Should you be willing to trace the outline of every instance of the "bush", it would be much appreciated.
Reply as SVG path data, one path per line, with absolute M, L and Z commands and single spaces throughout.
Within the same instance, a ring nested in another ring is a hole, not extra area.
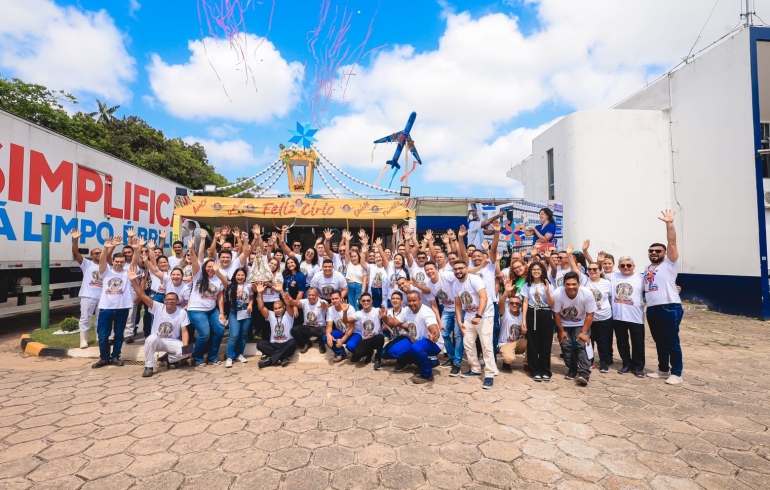
M 60 323 L 60 329 L 64 331 L 71 332 L 79 329 L 79 321 L 76 317 L 67 318 Z

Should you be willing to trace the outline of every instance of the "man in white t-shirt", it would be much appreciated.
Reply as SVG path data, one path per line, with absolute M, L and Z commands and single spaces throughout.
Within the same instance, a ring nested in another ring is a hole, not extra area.
M 174 255 L 168 258 L 169 266 L 169 272 L 180 265 L 184 259 L 184 246 L 182 241 L 177 240 L 172 243 L 172 248 Z
M 664 210 L 660 218 L 666 225 L 668 247 L 659 243 L 654 243 L 649 247 L 648 254 L 651 263 L 643 273 L 644 288 L 647 307 L 647 318 L 651 334 L 655 342 L 658 358 L 658 371 L 646 374 L 652 378 L 667 378 L 666 383 L 670 385 L 682 384 L 682 372 L 683 368 L 682 353 L 679 337 L 679 326 L 683 315 L 683 311 L 676 283 L 679 266 L 679 254 L 676 242 L 676 233 L 674 225 L 675 213 L 670 210 Z
M 554 291 L 554 301 L 553 312 L 557 330 L 557 335 L 568 372 L 564 379 L 575 380 L 580 386 L 587 386 L 590 375 L 591 365 L 590 359 L 592 356 L 586 350 L 591 347 L 590 330 L 596 308 L 596 301 L 592 292 L 586 288 L 580 286 L 579 274 L 571 271 L 564 275 L 564 285 Z
M 317 338 L 320 353 L 326 353 L 326 343 L 322 341 L 323 336 L 326 332 L 326 315 L 329 305 L 326 301 L 320 299 L 318 289 L 310 287 L 306 292 L 307 297 L 300 300 L 295 299 L 291 299 L 290 302 L 296 309 L 301 309 L 303 314 L 303 320 L 302 324 L 294 326 L 291 330 L 291 334 L 300 348 L 300 353 L 306 353 L 312 342 L 312 338 Z
M 105 241 L 105 248 L 100 258 L 99 269 L 102 279 L 103 286 L 98 307 L 100 311 L 97 324 L 97 332 L 100 355 L 100 360 L 91 367 L 99 368 L 109 365 L 123 366 L 124 362 L 120 358 L 121 350 L 124 339 L 124 331 L 127 319 L 133 305 L 132 287 L 129 281 L 125 254 L 117 252 L 112 258 L 112 268 L 107 264 L 107 257 L 111 256 L 113 249 L 122 243 L 122 237 L 118 236 Z M 114 340 L 111 354 L 109 336 L 114 333 Z
M 493 385 L 493 378 L 498 372 L 494 361 L 493 332 L 494 324 L 493 317 L 495 313 L 492 303 L 488 297 L 485 282 L 479 276 L 467 274 L 467 263 L 461 259 L 454 263 L 454 273 L 457 280 L 453 289 L 456 317 L 464 336 L 463 342 L 469 347 L 466 352 L 470 366 L 469 370 L 460 375 L 466 378 L 481 378 L 481 368 L 475 346 L 476 337 L 480 339 L 483 357 L 485 362 L 483 389 L 491 389 Z
M 183 354 L 183 347 L 189 344 L 189 336 L 187 327 L 190 323 L 187 312 L 178 306 L 179 296 L 172 291 L 165 294 L 163 303 L 153 301 L 139 286 L 136 281 L 138 277 L 134 269 L 127 274 L 137 296 L 150 310 L 153 315 L 153 322 L 150 335 L 146 338 L 144 346 L 145 366 L 142 377 L 152 377 L 153 369 L 157 363 L 155 356 L 156 352 L 165 352 L 169 370 L 175 368 L 180 360 L 186 358 L 189 354 Z
M 407 307 L 403 322 L 400 327 L 406 331 L 411 341 L 411 346 L 405 344 L 398 344 L 398 348 L 391 349 L 389 353 L 403 363 L 405 358 L 418 365 L 419 371 L 411 380 L 416 384 L 423 384 L 434 380 L 430 357 L 440 354 L 442 341 L 439 331 L 438 321 L 432 309 L 423 305 L 418 291 L 410 291 L 407 295 Z M 401 346 L 409 347 L 409 353 L 402 351 Z
M 643 283 L 642 275 L 635 272 L 635 264 L 630 256 L 621 256 L 618 265 L 620 272 L 611 273 L 606 276 L 612 285 L 611 303 L 612 313 L 612 326 L 617 342 L 617 348 L 622 361 L 622 366 L 617 373 L 621 374 L 632 372 L 638 377 L 645 377 L 644 369 L 645 363 L 645 341 Z
M 80 349 L 88 348 L 88 330 L 90 329 L 92 317 L 96 314 L 102 288 L 102 279 L 99 270 L 99 263 L 102 250 L 98 248 L 91 249 L 89 256 L 91 260 L 85 259 L 79 252 L 78 248 L 79 238 L 83 235 L 79 230 L 74 229 L 70 232 L 72 239 L 72 252 L 83 274 L 83 278 L 79 292 L 80 302 L 80 318 L 79 322 L 80 342 Z
M 327 302 L 331 300 L 331 292 L 340 290 L 342 298 L 346 298 L 348 291 L 347 281 L 342 274 L 334 270 L 334 262 L 330 259 L 324 259 L 322 267 L 322 272 L 315 274 L 309 286 L 315 288 L 319 291 L 319 296 Z

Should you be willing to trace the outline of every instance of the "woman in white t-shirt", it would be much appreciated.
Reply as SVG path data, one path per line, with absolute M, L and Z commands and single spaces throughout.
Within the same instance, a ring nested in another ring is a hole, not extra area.
M 596 310 L 593 321 L 591 325 L 591 341 L 596 344 L 600 363 L 600 372 L 607 373 L 612 362 L 612 342 L 613 336 L 611 299 L 612 295 L 612 285 L 610 281 L 604 278 L 602 271 L 602 266 L 597 262 L 591 262 L 587 268 L 589 279 L 585 286 L 593 295 L 596 302 Z
M 165 293 L 173 292 L 177 294 L 178 298 L 177 306 L 180 308 L 185 309 L 190 296 L 191 285 L 183 281 L 183 271 L 178 266 L 169 273 L 169 280 L 166 284 L 167 288 Z
M 226 368 L 232 367 L 233 360 L 237 360 L 242 363 L 248 362 L 243 355 L 245 348 L 248 330 L 251 323 L 251 318 L 253 303 L 251 284 L 246 282 L 247 274 L 247 266 L 235 270 L 231 278 L 226 294 L 225 302 L 229 309 L 229 339 L 227 345 Z
M 298 254 L 295 256 L 300 263 L 300 270 L 305 276 L 306 280 L 306 284 L 310 284 L 314 275 L 320 270 L 317 253 L 314 248 L 307 248 L 301 258 Z
M 361 254 L 356 250 L 350 250 L 345 257 L 346 269 L 345 277 L 348 284 L 348 293 L 347 298 L 351 305 L 357 310 L 362 309 L 359 303 L 363 290 L 364 286 L 368 281 L 368 270 L 365 265 L 361 262 Z
M 223 291 L 228 285 L 228 281 L 221 272 L 218 264 L 212 259 L 207 259 L 201 268 L 197 261 L 193 262 L 194 277 L 187 309 L 190 322 L 194 325 L 197 335 L 193 356 L 193 361 L 195 366 L 205 365 L 204 357 L 209 340 L 211 340 L 208 352 L 208 364 L 219 365 L 218 354 L 224 332 L 224 326 L 227 321 L 225 314 Z
M 521 292 L 523 299 L 522 331 L 526 331 L 527 339 L 527 355 L 530 372 L 534 381 L 550 381 L 552 375 L 550 359 L 554 325 L 553 314 L 551 309 L 554 303 L 553 293 L 554 289 L 552 284 L 548 281 L 546 269 L 540 262 L 534 262 L 530 265 L 527 280 Z

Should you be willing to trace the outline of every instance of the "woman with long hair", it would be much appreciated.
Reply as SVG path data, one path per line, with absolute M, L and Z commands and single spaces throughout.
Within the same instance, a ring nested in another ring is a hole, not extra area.
M 368 269 L 361 261 L 361 256 L 358 250 L 352 249 L 347 253 L 345 260 L 346 270 L 345 274 L 348 285 L 348 301 L 353 305 L 356 310 L 360 310 L 361 308 L 359 301 L 364 288 L 364 285 L 368 283 Z
M 539 212 L 539 217 L 541 224 L 534 227 L 529 227 L 525 228 L 525 235 L 534 236 L 535 243 L 535 247 L 541 251 L 546 251 L 552 242 L 552 240 L 556 233 L 556 222 L 551 209 L 547 208 L 542 208 Z
M 382 239 L 379 237 L 375 239 L 375 262 L 369 269 L 370 289 L 373 301 L 373 307 L 378 308 L 382 305 L 384 299 L 383 290 L 387 281 L 387 260 L 382 250 Z
M 224 333 L 224 325 L 227 321 L 225 314 L 225 307 L 223 291 L 228 285 L 228 280 L 221 272 L 217 263 L 212 259 L 206 259 L 201 267 L 198 260 L 194 260 L 192 265 L 194 277 L 187 310 L 190 321 L 195 327 L 197 337 L 193 353 L 193 361 L 195 366 L 201 366 L 207 363 L 217 365 L 219 364 L 218 353 Z M 201 240 L 201 249 L 198 257 L 203 257 L 204 240 Z M 203 359 L 208 346 L 208 359 Z
M 300 263 L 300 270 L 305 276 L 307 285 L 308 283 L 309 285 L 313 277 L 320 269 L 318 262 L 318 255 L 315 249 L 311 247 L 305 250 Z
M 388 279 L 385 283 L 387 287 L 387 291 L 383 291 L 383 297 L 388 297 L 394 291 L 398 290 L 397 282 L 399 278 L 404 277 L 409 281 L 411 281 L 411 276 L 404 257 L 401 253 L 397 253 L 393 257 L 392 261 L 387 261 L 383 260 L 384 265 L 386 262 L 387 274 Z
M 293 256 L 287 256 L 284 269 L 282 273 L 283 279 L 283 291 L 288 292 L 292 299 L 299 300 L 303 298 L 307 288 L 307 281 L 306 277 L 301 271 L 299 261 Z
M 253 297 L 250 284 L 246 282 L 248 271 L 247 267 L 236 268 L 232 275 L 227 291 L 226 302 L 229 309 L 229 339 L 227 345 L 226 368 L 231 368 L 234 360 L 244 363 L 249 362 L 243 355 L 245 348 L 248 330 L 251 323 L 251 316 L 253 308 Z
M 528 269 L 523 260 L 518 259 L 514 259 L 511 263 L 509 268 L 503 270 L 502 273 L 505 279 L 510 279 L 516 291 L 510 296 L 517 295 L 521 296 L 521 292 L 526 282 Z
M 553 341 L 554 322 L 551 308 L 553 307 L 554 299 L 552 295 L 554 288 L 547 278 L 546 268 L 539 262 L 535 262 L 530 265 L 526 282 L 522 290 L 523 302 L 522 312 L 523 316 L 522 331 L 527 337 L 527 355 L 530 372 L 534 381 L 541 382 L 549 382 L 552 375 L 550 367 L 551 346 Z

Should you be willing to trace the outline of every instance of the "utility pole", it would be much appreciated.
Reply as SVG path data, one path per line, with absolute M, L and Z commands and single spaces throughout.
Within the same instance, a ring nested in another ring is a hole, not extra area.
M 751 27 L 754 23 L 753 18 L 755 14 L 754 7 L 754 0 L 745 0 L 745 10 L 741 13 L 741 17 L 744 18 L 744 27 Z

